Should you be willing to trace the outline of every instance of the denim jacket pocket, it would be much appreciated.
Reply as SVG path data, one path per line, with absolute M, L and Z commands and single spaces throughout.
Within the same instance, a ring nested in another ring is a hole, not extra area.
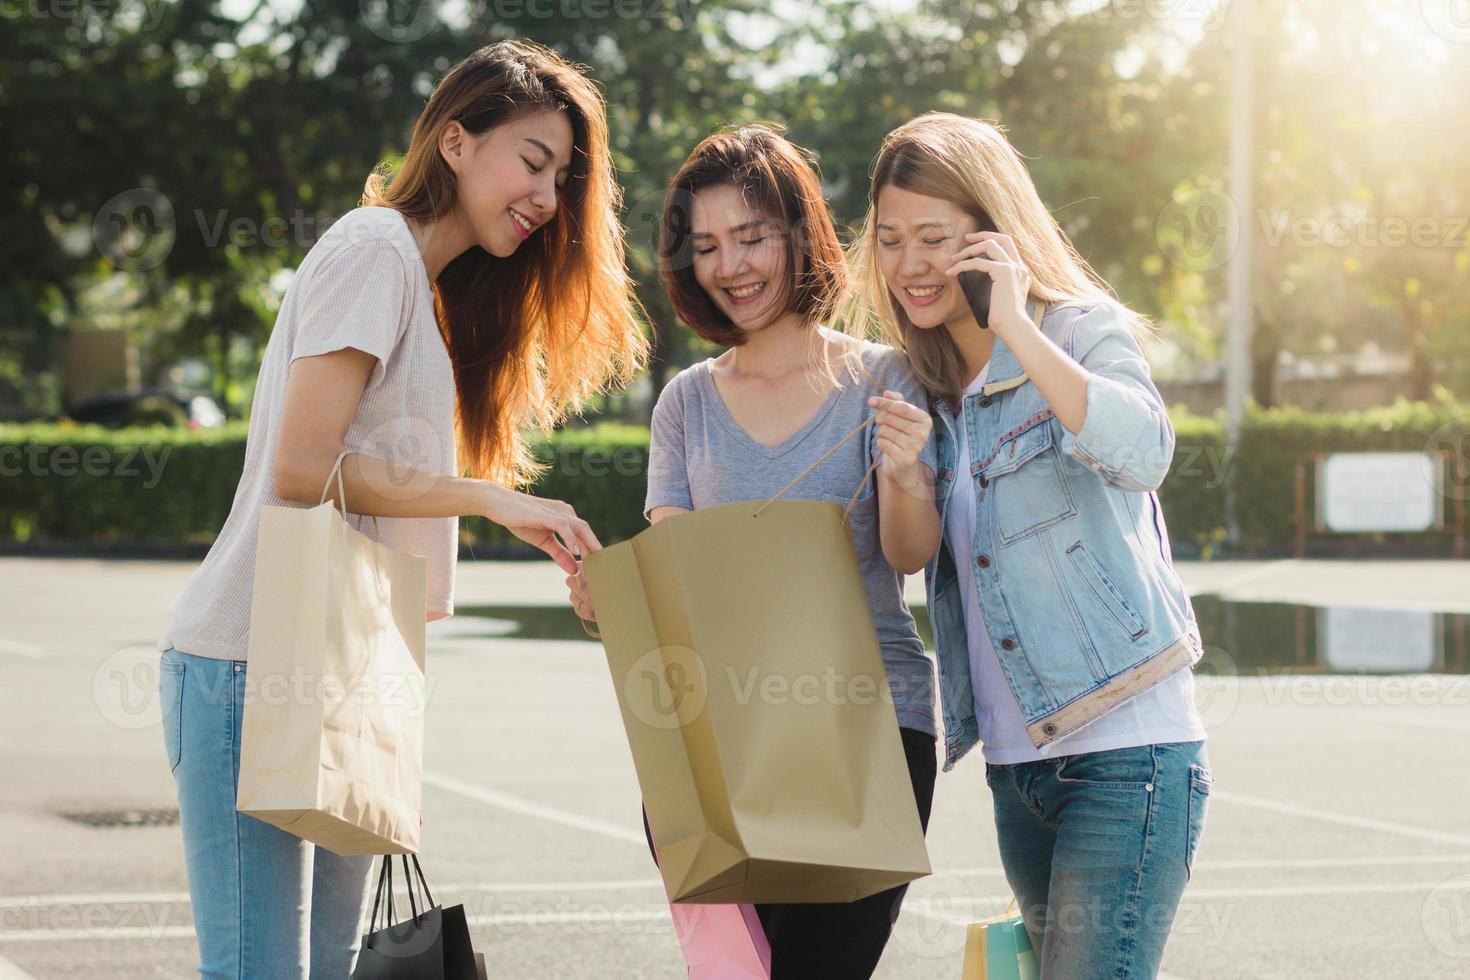
M 1066 553 L 1074 568 L 1097 600 L 1131 639 L 1138 639 L 1147 632 L 1147 626 L 1121 591 L 1079 540 L 1066 549 Z
M 994 495 L 994 510 L 997 533 L 1002 545 L 1008 545 L 1076 515 L 1076 505 L 1054 444 L 1051 418 L 1047 416 L 1019 432 L 1007 433 L 980 472 Z

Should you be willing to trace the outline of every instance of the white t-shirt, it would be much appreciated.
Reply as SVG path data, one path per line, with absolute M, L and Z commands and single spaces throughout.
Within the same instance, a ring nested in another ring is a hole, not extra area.
M 964 617 L 978 730 L 985 761 L 995 764 L 1013 764 L 1060 756 L 1160 743 L 1203 740 L 1207 736 L 1195 705 L 1193 672 L 1181 669 L 1154 688 L 1114 708 L 1082 728 L 1038 750 L 1028 735 L 1023 715 L 1002 670 L 979 605 L 974 576 L 977 510 L 973 487 L 959 477 L 951 489 L 945 521 L 945 536 L 958 573 L 957 585 L 965 599 Z M 961 418 L 956 423 L 957 443 L 956 474 L 968 474 L 971 466 L 966 430 Z M 988 375 L 988 362 L 964 392 L 966 396 L 980 391 Z
M 310 507 L 316 504 L 283 499 L 274 492 L 272 472 L 290 365 L 295 359 L 353 347 L 377 358 L 343 444 L 348 449 L 387 459 L 401 467 L 457 476 L 454 423 L 455 387 L 451 362 L 435 321 L 432 290 L 418 247 L 402 215 L 394 209 L 374 207 L 353 210 L 334 223 L 307 254 L 287 291 L 264 354 L 252 401 L 243 472 L 228 517 L 205 559 L 170 608 L 168 624 L 156 647 L 217 659 L 246 660 L 260 508 L 264 506 Z M 378 540 L 390 548 L 427 557 L 427 608 L 432 618 L 452 615 L 458 518 L 378 518 Z M 350 518 L 365 534 L 374 535 L 372 520 Z

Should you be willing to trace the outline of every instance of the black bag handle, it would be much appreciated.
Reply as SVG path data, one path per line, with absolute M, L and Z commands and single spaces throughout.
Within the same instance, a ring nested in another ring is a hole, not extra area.
M 419 925 L 420 917 L 414 894 L 414 881 L 412 876 L 409 872 L 408 855 L 403 855 L 401 859 L 407 888 L 407 892 L 413 919 L 415 926 Z M 391 856 L 384 859 L 391 863 Z M 425 912 L 429 910 L 426 905 Z
M 394 914 L 392 901 L 391 866 L 391 858 L 386 855 L 382 864 L 376 889 L 374 903 L 368 931 L 364 944 L 367 948 L 372 948 L 372 936 L 378 931 L 378 919 L 385 893 L 388 898 L 387 919 L 383 928 L 389 928 L 393 924 Z
M 426 899 L 425 904 L 426 910 L 434 906 L 434 901 L 416 854 L 411 855 L 414 868 Z
M 364 945 L 368 948 L 372 947 L 371 935 L 379 930 L 378 925 L 380 911 L 386 911 L 383 929 L 391 928 L 396 922 L 396 910 L 394 904 L 392 855 L 383 855 L 368 932 Z M 412 855 L 404 854 L 401 858 L 413 922 L 418 926 L 422 916 L 427 914 L 434 906 L 434 901 L 416 854 Z M 415 879 L 422 890 L 423 900 L 421 913 L 414 892 Z M 413 873 L 409 868 L 410 857 L 413 865 Z M 387 910 L 383 909 L 385 895 Z

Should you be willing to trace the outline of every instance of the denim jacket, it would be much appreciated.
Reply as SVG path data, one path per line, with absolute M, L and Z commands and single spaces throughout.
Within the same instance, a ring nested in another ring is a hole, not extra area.
M 976 537 L 970 554 L 955 556 L 944 540 L 926 568 L 926 592 L 940 674 L 940 696 L 946 736 L 946 772 L 979 740 L 956 559 L 971 561 L 980 609 L 1004 674 L 1026 721 L 1028 735 L 1038 748 L 1067 735 L 1199 660 L 1203 648 L 1189 595 L 1174 571 L 1164 517 L 1156 491 L 1169 469 L 1176 437 L 1141 350 L 1115 306 L 1067 301 L 1047 306 L 1039 321 L 1042 332 L 1089 372 L 1084 425 L 1075 435 L 1064 428 L 1005 342 L 996 337 L 986 385 L 964 399 L 958 419 L 938 400 L 933 407 L 939 462 L 935 491 L 943 524 L 952 490 L 977 495 Z M 965 424 L 971 456 L 967 481 L 956 480 L 957 424 Z M 1034 297 L 1029 303 L 1034 321 L 1043 306 Z

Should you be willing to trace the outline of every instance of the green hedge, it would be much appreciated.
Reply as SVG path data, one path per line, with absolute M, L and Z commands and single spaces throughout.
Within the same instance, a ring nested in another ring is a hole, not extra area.
M 242 422 L 208 430 L 143 427 L 120 429 L 63 424 L 0 425 L 0 545 L 37 547 L 83 545 L 142 550 L 198 549 L 208 545 L 226 520 L 243 467 L 247 425 Z M 603 423 L 593 427 L 563 430 L 535 447 L 538 457 L 549 464 L 535 492 L 571 501 L 605 543 L 625 539 L 643 528 L 642 509 L 648 438 L 647 428 Z M 540 554 L 482 517 L 460 520 L 462 546 L 469 552 Z
M 199 431 L 154 427 L 117 430 L 64 424 L 0 425 L 0 542 L 10 547 L 80 546 L 147 549 L 201 548 L 209 543 L 226 518 L 242 468 L 246 425 L 234 423 L 220 429 Z M 1406 403 L 1354 414 L 1316 415 L 1292 408 L 1250 411 L 1235 460 L 1225 460 L 1222 421 L 1176 412 L 1177 447 L 1171 472 L 1161 491 L 1173 541 L 1181 555 L 1216 554 L 1224 537 L 1225 484 L 1232 480 L 1237 489 L 1242 553 L 1288 554 L 1293 538 L 1296 460 L 1304 453 L 1379 450 L 1420 451 L 1432 446 L 1458 449 L 1462 468 L 1470 445 L 1470 406 L 1445 400 L 1435 403 Z M 641 531 L 648 432 L 642 427 L 602 424 L 562 431 L 536 446 L 538 456 L 550 464 L 535 492 L 571 502 L 607 544 Z M 1369 536 L 1313 540 L 1313 550 L 1365 550 L 1385 544 L 1420 553 L 1448 554 L 1449 534 L 1431 533 L 1380 540 Z M 531 553 L 504 530 L 478 517 L 461 520 L 461 535 L 466 554 Z M 1453 499 L 1446 499 L 1446 516 L 1453 517 Z M 1467 490 L 1464 477 L 1450 486 Z

